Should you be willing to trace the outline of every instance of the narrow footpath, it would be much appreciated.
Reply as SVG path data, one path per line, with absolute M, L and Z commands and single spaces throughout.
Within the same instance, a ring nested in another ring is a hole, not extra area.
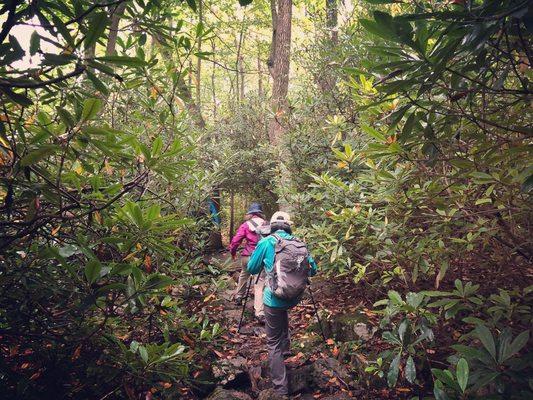
M 291 355 L 286 361 L 290 383 L 291 399 L 317 399 L 338 400 L 358 398 L 401 398 L 409 394 L 388 389 L 369 380 L 364 371 L 369 359 L 373 359 L 384 348 L 377 334 L 379 317 L 371 312 L 359 286 L 348 280 L 337 279 L 333 280 L 317 275 L 312 282 L 312 288 L 319 311 L 326 340 L 322 336 L 310 296 L 306 295 L 299 305 L 290 311 Z M 252 399 L 273 400 L 277 398 L 270 388 L 269 372 L 264 329 L 253 317 L 253 289 L 247 302 L 244 322 L 239 334 L 237 328 L 242 309 L 231 300 L 238 272 L 237 264 L 232 263 L 227 253 L 212 258 L 209 263 L 228 274 L 223 288 L 211 288 L 203 293 L 203 309 L 212 324 L 218 322 L 223 329 L 223 333 L 211 348 L 214 358 L 206 367 L 208 371 L 205 375 L 195 377 L 200 381 L 205 380 L 205 385 L 197 385 L 195 397 L 212 400 L 247 400 Z

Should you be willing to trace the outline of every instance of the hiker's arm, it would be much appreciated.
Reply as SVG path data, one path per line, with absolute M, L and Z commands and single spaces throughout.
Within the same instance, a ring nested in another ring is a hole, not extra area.
M 311 255 L 309 255 L 308 258 L 309 266 L 310 264 L 309 276 L 313 276 L 317 274 L 317 265 L 315 261 Z
M 239 246 L 243 240 L 246 236 L 246 224 L 244 223 L 238 228 L 237 232 L 233 238 L 232 239 L 229 248 L 231 254 L 233 257 L 236 253 Z
M 269 244 L 267 240 L 264 239 L 260 241 L 250 257 L 247 266 L 247 270 L 249 273 L 254 275 L 259 273 L 262 268 L 264 258 Z

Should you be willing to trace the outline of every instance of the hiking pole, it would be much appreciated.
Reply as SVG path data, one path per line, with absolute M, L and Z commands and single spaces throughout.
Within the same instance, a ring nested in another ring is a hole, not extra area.
M 238 331 L 236 332 L 240 333 L 240 331 L 244 317 L 245 309 L 248 297 L 249 297 L 249 293 L 252 282 L 253 276 L 250 276 L 250 277 L 246 293 L 244 300 L 243 305 L 241 316 L 238 327 Z M 259 280 L 261 273 L 260 271 L 254 284 L 257 284 Z
M 240 333 L 240 331 L 242 324 L 244 316 L 245 309 L 247 301 L 247 299 L 249 295 L 250 288 L 252 283 L 252 277 L 251 275 L 248 283 L 245 297 L 243 303 L 241 315 L 240 320 L 238 326 L 238 331 L 236 332 Z
M 326 336 L 323 329 L 320 317 L 319 316 L 318 309 L 315 302 L 312 290 L 311 291 L 311 287 L 309 284 L 308 288 L 315 313 L 319 326 L 324 342 L 327 342 Z

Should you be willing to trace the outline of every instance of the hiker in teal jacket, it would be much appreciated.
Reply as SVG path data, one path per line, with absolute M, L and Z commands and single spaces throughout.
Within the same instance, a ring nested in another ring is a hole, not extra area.
M 263 299 L 265 318 L 265 328 L 267 339 L 267 345 L 272 382 L 276 392 L 283 396 L 289 396 L 288 381 L 284 358 L 290 355 L 290 345 L 288 315 L 288 310 L 296 305 L 300 299 L 290 300 L 282 299 L 274 295 L 267 283 L 263 292 Z M 250 274 L 256 275 L 264 269 L 268 275 L 274 269 L 275 248 L 277 240 L 276 236 L 289 240 L 293 239 L 291 227 L 292 223 L 288 214 L 284 212 L 275 212 L 270 221 L 272 234 L 258 243 L 248 262 L 247 269 Z M 308 254 L 309 276 L 314 276 L 317 272 L 317 266 L 312 256 Z

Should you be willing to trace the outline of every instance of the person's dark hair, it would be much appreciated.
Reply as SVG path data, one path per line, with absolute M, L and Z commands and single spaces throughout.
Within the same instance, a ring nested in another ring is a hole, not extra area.
M 290 226 L 290 225 L 285 222 L 274 222 L 272 223 L 271 224 L 271 232 L 274 233 L 278 230 L 284 230 L 286 233 L 291 234 L 292 234 L 292 230 Z

